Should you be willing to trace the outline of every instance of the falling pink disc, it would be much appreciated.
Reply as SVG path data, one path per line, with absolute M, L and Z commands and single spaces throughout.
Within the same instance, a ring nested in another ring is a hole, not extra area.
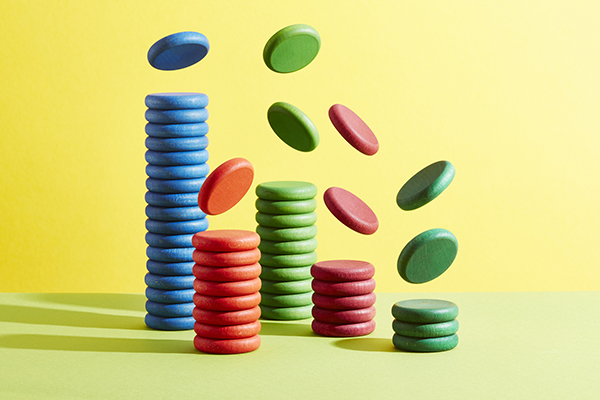
M 334 104 L 329 110 L 329 118 L 336 129 L 347 142 L 360 152 L 367 155 L 375 155 L 379 149 L 379 144 L 377 139 L 372 131 L 362 119 L 346 106 L 339 104 Z
M 324 200 L 325 204 L 329 210 L 338 220 L 351 229 L 357 232 L 368 235 L 375 233 L 379 226 L 378 220 L 375 214 L 367 204 L 350 192 L 344 189 L 337 187 L 331 187 L 324 192 Z

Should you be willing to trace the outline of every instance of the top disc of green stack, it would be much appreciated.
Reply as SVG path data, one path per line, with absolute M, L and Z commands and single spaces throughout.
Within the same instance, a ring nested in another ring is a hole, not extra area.
M 271 182 L 260 183 L 256 188 L 256 194 L 260 199 L 269 200 L 306 200 L 314 198 L 317 193 L 317 187 L 313 184 L 308 182 L 294 181 L 275 181 Z

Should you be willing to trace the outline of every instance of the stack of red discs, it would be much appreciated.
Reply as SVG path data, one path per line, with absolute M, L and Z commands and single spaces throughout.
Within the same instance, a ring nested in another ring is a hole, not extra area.
M 348 260 L 334 260 L 315 263 L 311 268 L 311 274 L 313 278 L 312 286 L 314 293 L 312 298 L 314 305 L 312 312 L 313 317 L 312 328 L 315 333 L 325 336 L 345 337 L 360 336 L 372 333 L 376 327 L 374 319 L 376 312 L 374 305 L 376 298 L 374 291 L 376 284 L 373 278 L 375 271 L 374 266 L 368 262 Z
M 195 333 L 194 344 L 197 350 L 207 353 L 224 354 L 246 353 L 258 349 L 261 341 L 259 335 L 261 325 L 258 320 L 261 313 L 259 305 L 261 297 L 259 291 L 261 284 L 259 276 L 261 272 L 259 249 L 260 237 L 255 232 L 240 230 L 214 230 L 201 232 L 193 236 L 192 243 L 195 248 L 193 255 L 195 263 L 193 268 L 195 293 L 193 299 L 195 306 L 193 312 Z

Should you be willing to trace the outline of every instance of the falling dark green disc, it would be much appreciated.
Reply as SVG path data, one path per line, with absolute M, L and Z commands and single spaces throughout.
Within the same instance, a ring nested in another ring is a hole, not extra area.
M 397 268 L 400 275 L 405 281 L 412 283 L 422 283 L 430 281 L 438 277 L 448 269 L 456 257 L 458 249 L 458 245 L 456 237 L 450 232 L 444 229 L 431 229 L 418 235 L 409 242 L 401 252 L 397 262 Z
M 319 143 L 319 134 L 317 129 L 313 123 L 306 114 L 296 107 L 288 103 L 282 102 L 275 102 L 268 110 L 267 115 L 269 124 L 277 136 L 284 142 L 294 149 L 304 152 L 309 152 L 315 150 Z
M 428 203 L 440 195 L 451 183 L 455 175 L 455 168 L 449 161 L 438 161 L 424 168 L 407 181 L 402 187 L 397 195 L 396 201 L 399 207 L 404 210 L 414 210 Z

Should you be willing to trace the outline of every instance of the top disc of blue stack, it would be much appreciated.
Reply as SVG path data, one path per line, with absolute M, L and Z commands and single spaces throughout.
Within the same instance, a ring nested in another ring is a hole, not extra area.
M 172 34 L 161 39 L 151 46 L 148 52 L 148 61 L 154 67 L 161 70 L 176 70 L 188 67 L 196 63 L 204 58 L 208 52 L 209 48 L 208 39 L 200 33 L 189 31 Z
M 147 95 L 145 99 L 145 104 L 148 108 L 168 110 L 173 109 L 191 109 L 204 108 L 209 104 L 208 95 L 201 93 L 192 93 L 183 92 L 179 93 L 156 93 Z

